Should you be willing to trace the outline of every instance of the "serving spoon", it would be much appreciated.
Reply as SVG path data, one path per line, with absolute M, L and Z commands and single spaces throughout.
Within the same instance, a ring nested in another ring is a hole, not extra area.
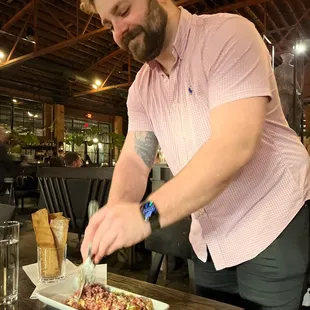
M 94 264 L 92 254 L 92 246 L 90 243 L 88 250 L 88 254 L 87 258 L 82 265 L 80 265 L 79 269 L 78 283 L 79 289 L 78 294 L 74 300 L 78 303 L 80 299 L 84 289 L 86 285 L 93 284 L 95 280 L 96 277 L 95 270 L 96 265 Z M 97 201 L 93 200 L 89 202 L 88 211 L 88 215 L 89 221 L 95 212 L 96 213 L 99 209 L 99 204 Z

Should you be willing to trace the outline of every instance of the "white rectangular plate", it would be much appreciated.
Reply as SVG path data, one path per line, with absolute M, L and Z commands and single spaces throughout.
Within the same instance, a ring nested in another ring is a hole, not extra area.
M 73 278 L 71 277 L 51 285 L 46 288 L 42 289 L 37 292 L 37 298 L 45 304 L 60 310 L 70 310 L 75 309 L 62 303 L 76 292 L 76 284 Z M 155 310 L 169 310 L 169 305 L 165 303 L 149 298 L 152 302 Z M 109 286 L 104 286 L 114 292 L 123 293 L 138 296 L 140 295 L 135 294 L 119 289 Z M 96 283 L 104 283 L 104 281 L 96 278 Z M 147 298 L 146 296 L 141 296 Z

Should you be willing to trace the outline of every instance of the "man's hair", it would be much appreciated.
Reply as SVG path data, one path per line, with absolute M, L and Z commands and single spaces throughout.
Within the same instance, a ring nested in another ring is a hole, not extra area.
M 81 0 L 81 2 L 80 6 L 81 10 L 88 14 L 98 13 L 97 12 L 94 4 L 94 0 Z
M 80 157 L 78 153 L 76 152 L 67 152 L 64 157 L 64 160 L 67 167 L 68 165 L 68 167 L 72 166 L 75 161 L 79 160 Z

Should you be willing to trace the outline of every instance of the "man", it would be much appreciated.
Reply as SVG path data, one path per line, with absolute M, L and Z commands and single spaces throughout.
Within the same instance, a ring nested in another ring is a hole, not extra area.
M 5 144 L 7 140 L 8 137 L 4 128 L 0 127 L 0 184 L 2 184 L 4 180 L 5 177 L 9 177 L 13 175 L 14 173 L 14 167 L 11 156 L 8 155 L 7 145 Z
M 50 167 L 65 167 L 65 162 L 63 156 L 58 155 L 57 152 L 53 152 L 53 156 L 51 158 L 49 162 Z
M 92 218 L 86 231 L 81 251 L 85 260 L 90 241 L 96 262 L 120 248 L 133 245 L 148 237 L 154 229 L 167 226 L 192 214 L 190 240 L 197 257 L 194 258 L 197 288 L 201 291 L 206 288 L 224 292 L 236 293 L 265 309 L 296 310 L 300 305 L 308 272 L 309 226 L 308 207 L 304 205 L 310 196 L 308 155 L 296 135 L 288 126 L 283 114 L 268 51 L 253 24 L 238 15 L 222 14 L 197 16 L 175 6 L 171 0 L 82 0 L 82 8 L 96 10 L 105 26 L 111 29 L 116 43 L 131 53 L 135 59 L 145 63 L 130 89 L 127 103 L 129 119 L 129 128 L 125 143 L 115 169 L 108 203 Z M 148 175 L 155 158 L 158 142 L 175 177 L 147 198 L 146 202 L 139 203 L 144 193 Z
M 67 152 L 64 157 L 64 159 L 66 167 L 79 168 L 82 166 L 82 161 L 80 155 L 76 152 Z

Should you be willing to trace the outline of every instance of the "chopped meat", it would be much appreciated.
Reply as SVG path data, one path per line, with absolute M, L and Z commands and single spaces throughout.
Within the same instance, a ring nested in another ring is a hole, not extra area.
M 154 308 L 151 300 L 142 297 L 134 296 L 129 294 L 117 293 L 113 293 L 109 291 L 99 284 L 93 284 L 85 287 L 83 291 L 80 299 L 78 303 L 75 300 L 76 295 L 77 297 L 78 292 L 70 298 L 63 303 L 75 309 L 82 310 L 154 310 Z

